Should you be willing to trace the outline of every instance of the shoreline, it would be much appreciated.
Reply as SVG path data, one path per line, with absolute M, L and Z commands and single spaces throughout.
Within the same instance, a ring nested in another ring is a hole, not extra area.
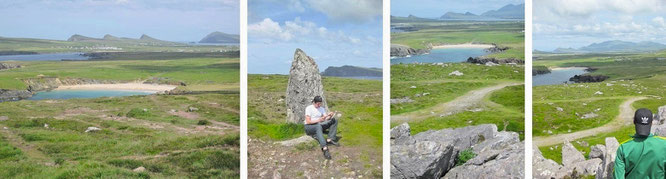
M 442 45 L 432 46 L 432 49 L 441 49 L 458 48 L 485 48 L 483 49 L 492 48 L 496 46 L 489 44 L 479 44 L 465 43 L 463 44 L 456 44 Z
M 129 91 L 136 91 L 154 93 L 168 91 L 175 89 L 178 86 L 174 85 L 158 85 L 154 84 L 132 83 L 121 83 L 117 84 L 95 84 L 73 85 L 66 85 L 60 86 L 53 90 L 108 90 Z
M 555 71 L 559 70 L 563 70 L 578 69 L 582 69 L 584 70 L 588 68 L 586 67 L 553 67 L 555 68 L 550 68 L 550 70 Z

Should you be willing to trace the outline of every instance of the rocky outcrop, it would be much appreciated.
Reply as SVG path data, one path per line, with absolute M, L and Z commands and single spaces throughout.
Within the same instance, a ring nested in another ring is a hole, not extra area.
M 313 59 L 300 49 L 296 49 L 292 63 L 285 100 L 287 107 L 287 122 L 302 124 L 305 119 L 305 109 L 312 101 L 315 96 L 321 96 L 323 99 L 322 106 L 328 109 L 328 108 L 324 94 L 324 90 L 318 67 Z
M 491 150 L 480 154 L 474 158 L 466 162 L 464 165 L 456 167 L 450 170 L 443 178 L 458 178 L 462 179 L 477 178 L 525 178 L 524 173 L 524 163 L 525 159 L 524 150 L 524 144 L 519 142 L 507 146 L 506 148 L 499 150 Z
M 7 63 L 0 63 L 0 70 L 4 70 L 17 68 L 21 68 L 22 66 L 17 64 Z
M 551 73 L 551 70 L 545 66 L 533 66 L 532 71 L 532 76 L 534 76 L 538 75 Z
M 497 64 L 507 64 L 511 63 L 516 64 L 524 64 L 524 60 L 520 59 L 512 58 L 498 59 L 491 57 L 469 57 L 467 60 L 468 63 L 485 64 L 489 62 L 491 62 Z
M 345 65 L 344 66 L 338 67 L 332 67 L 334 66 L 328 67 L 323 73 L 322 71 L 321 75 L 326 76 L 349 77 L 357 77 L 361 76 L 372 77 L 382 77 L 382 69 L 376 68 L 366 68 L 353 66 Z
M 395 44 L 391 44 L 390 52 L 390 56 L 393 57 L 403 57 L 417 55 L 425 54 L 430 52 L 430 49 L 416 49 L 403 45 Z
M 562 147 L 562 164 L 565 166 L 570 166 L 576 163 L 580 162 L 585 161 L 585 158 L 582 153 L 577 150 L 572 144 L 567 141 Z
M 505 51 L 509 49 L 509 47 L 502 47 L 495 45 L 497 44 L 491 44 L 494 46 L 491 48 L 485 49 L 486 52 L 491 53 L 499 53 Z
M 606 145 L 594 145 L 590 154 L 589 160 L 585 160 L 583 154 L 575 148 L 568 141 L 563 144 L 562 149 L 562 161 L 563 165 L 559 165 L 554 161 L 549 159 L 545 159 L 537 146 L 534 146 L 532 174 L 534 178 L 562 178 L 575 176 L 596 176 L 596 178 L 612 178 L 612 174 L 616 152 L 619 144 L 614 137 L 609 137 L 605 139 Z
M 602 75 L 594 75 L 585 74 L 581 75 L 576 75 L 570 78 L 569 81 L 572 81 L 578 83 L 585 83 L 596 82 L 600 82 L 605 80 L 609 78 L 608 76 Z
M 409 125 L 405 123 L 399 126 L 394 127 L 391 131 L 391 178 L 439 178 L 443 176 L 447 178 L 477 178 L 481 176 L 493 178 L 523 178 L 524 172 L 523 165 L 506 165 L 506 163 L 523 163 L 524 159 L 522 143 L 518 140 L 518 134 L 513 132 L 498 132 L 495 125 L 489 124 L 452 129 L 432 130 L 420 133 L 413 136 L 409 135 Z M 461 166 L 454 167 L 455 163 L 460 152 L 471 148 L 478 155 Z M 476 172 L 464 172 L 471 170 Z
M 0 89 L 0 102 L 11 101 L 15 101 L 29 98 L 33 95 L 32 94 L 30 91 L 26 90 L 12 90 Z
M 122 83 L 122 81 L 110 80 L 82 79 L 84 78 L 65 78 L 45 77 L 40 78 L 31 78 L 23 80 L 28 87 L 28 90 L 33 92 L 40 91 L 45 91 L 52 90 L 60 86 L 65 85 L 72 85 L 95 84 L 109 84 Z

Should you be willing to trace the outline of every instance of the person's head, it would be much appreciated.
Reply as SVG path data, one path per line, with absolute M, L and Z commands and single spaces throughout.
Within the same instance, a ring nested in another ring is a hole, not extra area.
M 645 108 L 640 108 L 642 109 L 639 109 L 635 112 L 634 121 L 636 133 L 637 136 L 649 136 L 653 119 L 653 115 L 651 111 L 650 110 Z
M 313 100 L 312 99 L 313 105 L 317 108 L 319 108 L 320 107 L 323 100 L 321 96 L 315 96 Z

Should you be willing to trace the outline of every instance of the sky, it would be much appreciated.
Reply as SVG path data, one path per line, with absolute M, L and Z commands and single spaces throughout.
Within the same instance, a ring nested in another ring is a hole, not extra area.
M 662 0 L 535 0 L 533 3 L 533 50 L 551 51 L 559 47 L 566 48 L 577 48 L 591 44 L 611 40 L 619 40 L 635 42 L 645 41 L 649 41 L 661 43 L 666 43 L 666 1 Z
M 407 16 L 411 14 L 418 17 L 433 18 L 438 18 L 448 12 L 456 12 L 461 13 L 470 12 L 478 15 L 490 10 L 496 10 L 506 5 L 511 4 L 517 5 L 524 3 L 524 0 L 391 0 L 391 16 Z
M 76 34 L 99 38 L 109 34 L 119 37 L 139 38 L 143 33 L 158 39 L 185 42 L 198 41 L 211 32 L 217 31 L 234 34 L 239 34 L 240 28 L 240 15 L 239 0 L 99 0 L 23 0 L 17 1 L 3 0 L 0 4 L 0 22 L 3 26 L 0 30 L 0 37 L 19 37 L 64 40 L 68 39 L 71 35 Z
M 248 0 L 248 72 L 255 74 L 288 74 L 296 48 L 302 49 L 307 55 L 315 59 L 320 71 L 324 71 L 327 67 L 349 65 L 365 67 L 382 67 L 382 0 Z

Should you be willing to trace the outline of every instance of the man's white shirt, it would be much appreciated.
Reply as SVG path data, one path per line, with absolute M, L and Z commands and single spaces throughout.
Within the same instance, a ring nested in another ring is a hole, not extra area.
M 305 114 L 306 116 L 310 116 L 311 121 L 313 121 L 317 120 L 323 116 L 325 113 L 326 115 L 326 109 L 322 106 L 321 106 L 318 108 L 317 108 L 313 105 L 308 105 L 305 110 Z M 305 124 L 307 124 L 307 121 L 304 121 Z

